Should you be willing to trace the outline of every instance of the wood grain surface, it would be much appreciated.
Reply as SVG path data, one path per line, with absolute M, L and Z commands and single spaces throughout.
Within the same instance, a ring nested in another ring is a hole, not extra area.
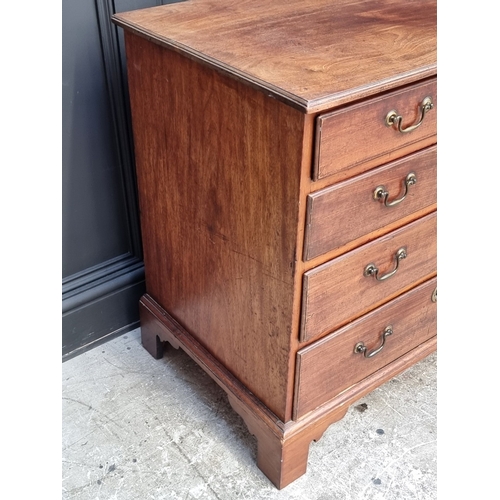
M 304 274 L 302 327 L 301 341 L 309 341 L 330 332 L 393 298 L 403 292 L 436 274 L 437 265 L 436 250 L 436 211 L 431 214 L 341 256 Z M 400 262 L 398 272 L 385 281 L 378 282 L 373 276 L 366 277 L 363 273 L 366 266 L 373 263 L 380 269 L 380 276 L 394 270 L 396 253 L 401 247 L 406 247 L 408 257 Z
M 430 299 L 436 287 L 436 279 L 434 278 L 375 310 L 350 324 L 298 352 L 297 357 L 297 376 L 296 403 L 294 407 L 294 419 L 300 418 L 304 415 L 377 370 L 434 336 L 437 332 L 437 304 Z M 369 352 L 379 347 L 381 343 L 382 332 L 391 324 L 394 333 L 387 337 L 383 349 L 371 358 L 365 358 L 363 354 L 354 352 L 354 346 L 359 342 L 363 342 Z
M 258 442 L 257 464 L 278 488 L 282 488 L 306 472 L 309 442 L 320 438 L 327 426 L 344 415 L 349 404 L 436 349 L 434 303 L 428 304 L 436 273 L 436 108 L 428 113 L 419 129 L 404 135 L 383 123 L 392 108 L 404 117 L 404 127 L 418 120 L 420 101 L 429 94 L 436 105 L 436 0 L 189 0 L 178 3 L 113 15 L 113 22 L 124 28 L 132 116 L 147 292 L 140 301 L 143 346 L 156 358 L 162 357 L 164 342 L 185 350 L 224 390 Z M 375 187 L 384 184 L 393 199 L 401 194 L 403 180 L 411 169 L 418 179 L 402 204 L 388 209 L 372 198 Z M 370 351 L 377 347 L 386 324 L 393 324 L 394 332 L 383 351 L 370 360 L 353 353 L 354 344 L 362 340 Z M 394 255 L 403 246 L 408 254 L 393 277 L 381 283 L 362 274 L 367 265 L 374 263 L 383 275 L 394 269 Z
M 363 236 L 373 233 L 387 225 L 392 224 L 435 204 L 437 200 L 436 168 L 437 164 L 437 147 L 433 146 L 343 182 L 334 185 L 309 195 L 307 201 L 307 211 L 304 258 L 308 260 L 343 246 Z M 379 186 L 384 186 L 389 193 L 389 203 L 401 197 L 405 190 L 405 179 L 410 172 L 415 173 L 418 182 L 408 188 L 408 193 L 402 202 L 394 206 L 388 207 L 374 198 L 374 191 Z
M 167 342 L 176 348 L 182 348 L 227 394 L 231 405 L 244 421 L 250 431 L 257 439 L 257 462 L 259 467 L 279 490 L 289 484 L 306 472 L 309 447 L 310 442 L 319 440 L 329 426 L 343 417 L 352 403 L 435 350 L 437 345 L 435 337 L 425 342 L 363 379 L 324 404 L 295 421 L 283 422 L 242 385 L 240 381 L 219 362 L 157 303 L 146 293 L 140 301 L 142 340 L 154 357 L 161 357 L 163 349 L 163 342 Z
M 126 37 L 131 103 L 134 133 L 147 291 L 159 303 L 224 365 L 229 369 L 280 418 L 284 419 L 287 402 L 291 406 L 289 371 L 294 354 L 290 349 L 295 281 L 295 267 L 299 204 L 299 183 L 301 172 L 304 114 L 209 68 L 129 33 Z
M 350 106 L 319 116 L 317 122 L 316 150 L 313 174 L 314 180 L 340 174 L 347 177 L 360 170 L 360 165 L 367 164 L 367 168 L 375 160 L 395 150 L 411 147 L 412 152 L 422 147 L 421 142 L 436 136 L 437 126 L 437 78 L 432 79 Z M 431 97 L 435 107 L 426 113 L 419 127 L 409 133 L 401 133 L 395 127 L 386 125 L 385 118 L 390 111 L 395 110 L 403 117 L 403 128 L 419 122 L 421 115 L 421 103 L 427 97 Z
M 189 0 L 178 3 L 114 15 L 113 19 L 116 24 L 240 79 L 291 105 L 309 112 L 315 112 L 381 92 L 393 87 L 410 83 L 436 74 L 436 0 L 277 0 L 270 2 L 259 0 Z

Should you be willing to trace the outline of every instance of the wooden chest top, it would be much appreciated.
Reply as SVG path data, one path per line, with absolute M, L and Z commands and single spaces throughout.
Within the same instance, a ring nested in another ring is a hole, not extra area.
M 271 2 L 260 0 L 188 0 L 183 2 L 114 15 L 112 20 L 120 26 L 243 80 L 292 106 L 308 112 L 315 112 L 368 96 L 436 74 L 436 0 L 275 0 Z

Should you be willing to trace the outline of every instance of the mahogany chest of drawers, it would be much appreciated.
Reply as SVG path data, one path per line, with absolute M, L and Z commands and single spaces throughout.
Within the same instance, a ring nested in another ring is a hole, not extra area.
M 189 0 L 184 2 L 115 15 L 112 21 L 124 28 L 135 148 L 147 291 L 140 301 L 142 343 L 154 357 L 162 357 L 164 341 L 184 350 L 227 392 L 230 402 L 258 440 L 258 466 L 279 489 L 305 473 L 310 441 L 318 439 L 329 425 L 342 417 L 353 402 L 436 349 L 436 270 L 436 3 L 429 0 L 279 0 L 275 1 Z

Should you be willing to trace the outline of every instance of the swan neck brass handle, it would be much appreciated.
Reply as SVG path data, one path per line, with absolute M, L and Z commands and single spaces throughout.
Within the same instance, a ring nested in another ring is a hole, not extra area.
M 367 265 L 364 270 L 364 276 L 369 277 L 374 276 L 377 281 L 384 281 L 390 278 L 395 275 L 399 267 L 399 262 L 407 257 L 407 252 L 406 247 L 403 247 L 398 250 L 394 256 L 396 263 L 395 268 L 391 271 L 385 275 L 379 276 L 379 269 L 376 265 L 372 263 Z
M 369 353 L 364 343 L 365 342 L 359 342 L 355 345 L 354 349 L 354 353 L 359 354 L 363 354 L 365 358 L 370 358 L 374 356 L 380 352 L 384 348 L 385 342 L 387 337 L 393 334 L 393 329 L 392 325 L 388 325 L 384 330 L 382 334 L 382 342 L 380 346 Z
M 397 205 L 403 201 L 406 197 L 408 193 L 409 187 L 415 185 L 417 181 L 416 173 L 410 172 L 406 177 L 404 181 L 404 193 L 398 198 L 392 201 L 388 202 L 389 193 L 385 186 L 381 185 L 376 187 L 373 193 L 374 199 L 383 203 L 387 207 L 392 207 Z
M 427 96 L 419 105 L 420 111 L 420 117 L 418 121 L 412 125 L 405 128 L 403 128 L 403 117 L 395 110 L 390 110 L 386 116 L 385 121 L 386 126 L 390 127 L 394 127 L 401 133 L 407 133 L 411 132 L 419 127 L 422 123 L 427 112 L 433 109 L 434 105 L 431 97 Z

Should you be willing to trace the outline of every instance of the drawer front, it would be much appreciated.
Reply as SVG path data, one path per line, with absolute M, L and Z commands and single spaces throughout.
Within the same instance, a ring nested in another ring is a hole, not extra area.
M 416 221 L 311 270 L 304 273 L 303 286 L 301 328 L 301 341 L 319 337 L 366 313 L 419 282 L 431 277 L 436 273 L 437 262 L 436 253 L 436 211 Z M 406 258 L 401 258 L 400 249 L 405 249 Z M 367 268 L 371 269 L 371 274 L 367 273 Z M 377 274 L 374 268 L 378 268 Z M 381 281 L 377 280 L 375 274 Z
M 299 418 L 331 399 L 349 387 L 367 377 L 417 346 L 436 335 L 437 305 L 433 297 L 436 286 L 435 278 L 415 288 L 330 335 L 297 352 L 297 373 L 294 410 L 295 418 Z M 362 343 L 368 356 L 382 346 L 383 342 L 383 347 L 371 357 L 366 357 L 361 346 L 356 353 L 356 346 Z
M 305 240 L 304 259 L 308 260 L 343 246 L 350 242 L 434 204 L 437 200 L 436 187 L 436 145 L 348 180 L 309 195 L 307 201 L 307 222 Z
M 413 85 L 404 89 L 317 117 L 316 134 L 316 147 L 313 174 L 314 181 L 336 174 L 342 174 L 344 178 L 352 176 L 349 172 L 361 164 L 372 162 L 379 158 L 383 161 L 388 161 L 384 156 L 404 147 L 410 152 L 420 149 L 420 141 L 436 135 L 437 87 L 436 79 Z M 397 130 L 396 125 L 390 126 L 386 125 L 386 117 L 394 109 L 401 118 L 402 130 L 418 124 L 422 117 L 422 103 L 426 97 L 432 98 L 433 108 L 425 114 L 420 125 L 413 130 L 403 133 Z M 353 173 L 360 173 L 359 168 Z

